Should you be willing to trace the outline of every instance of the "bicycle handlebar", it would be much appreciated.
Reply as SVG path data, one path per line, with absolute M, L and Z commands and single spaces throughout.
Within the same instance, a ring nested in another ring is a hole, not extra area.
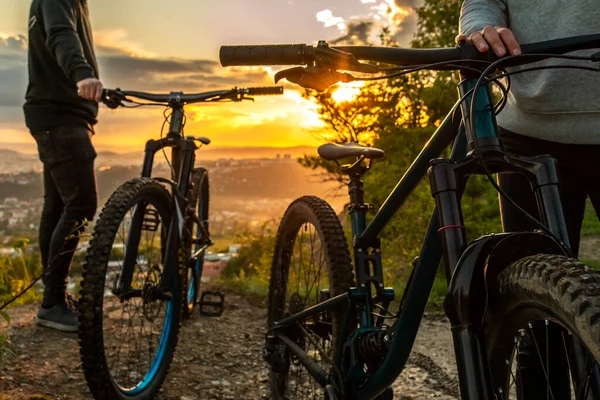
M 123 91 L 119 89 L 104 89 L 102 95 L 102 101 L 110 108 L 115 108 L 121 105 L 121 101 L 127 101 L 129 96 L 159 104 L 187 104 L 208 101 L 230 100 L 239 101 L 250 98 L 244 96 L 259 95 L 278 95 L 283 94 L 283 86 L 274 86 L 272 87 L 263 87 L 235 88 L 228 90 L 224 90 L 205 92 L 193 94 L 185 94 L 181 92 L 172 92 L 168 94 L 157 94 L 135 91 Z
M 300 44 L 222 46 L 220 50 L 220 60 L 222 66 L 277 65 L 310 65 L 327 57 L 333 61 L 333 67 L 337 69 L 353 65 L 348 65 L 348 58 L 339 62 L 340 53 L 358 59 L 407 66 L 411 66 L 463 60 L 477 60 L 491 63 L 499 59 L 492 51 L 485 53 L 478 52 L 475 47 L 464 43 L 452 48 L 409 49 L 403 48 L 363 46 L 343 46 L 329 47 L 325 42 L 321 42 L 316 46 Z M 577 50 L 600 48 L 600 34 L 593 34 L 539 42 L 521 45 L 522 55 L 535 54 L 561 54 Z M 520 65 L 547 58 L 541 57 L 524 57 L 508 60 L 505 65 L 510 66 Z M 454 69 L 461 68 L 457 65 Z
M 306 65 L 314 60 L 314 46 L 303 44 L 282 44 L 278 45 L 256 45 L 228 46 L 221 46 L 219 55 L 222 66 L 244 66 L 267 65 Z
M 283 94 L 283 86 L 277 86 L 273 87 L 256 87 L 244 89 L 242 89 L 246 95 L 278 95 Z

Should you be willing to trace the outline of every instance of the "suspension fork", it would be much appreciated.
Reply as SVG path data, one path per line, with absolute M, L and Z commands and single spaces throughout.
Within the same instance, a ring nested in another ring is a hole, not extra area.
M 160 293 L 168 294 L 177 282 L 176 278 L 179 271 L 179 267 L 182 263 L 179 243 L 184 225 L 185 212 L 187 205 L 186 197 L 190 184 L 189 178 L 195 162 L 195 156 L 196 144 L 191 140 L 186 140 L 181 136 L 184 115 L 182 107 L 173 107 L 170 129 L 167 137 L 158 141 L 150 140 L 146 145 L 144 162 L 142 170 L 142 177 L 151 177 L 153 163 L 156 152 L 166 147 L 172 147 L 172 178 L 175 183 L 172 187 L 174 211 L 168 227 L 164 251 L 161 256 L 164 267 L 164 271 L 158 288 Z M 137 250 L 141 238 L 141 234 L 147 217 L 146 204 L 140 203 L 134 208 L 127 241 L 122 276 L 118 285 L 118 293 L 123 293 L 131 287 L 133 274 L 138 254 Z
M 193 141 L 179 138 L 182 156 L 180 166 L 177 171 L 178 173 L 177 185 L 173 187 L 174 194 L 173 199 L 174 207 L 174 211 L 168 228 L 167 241 L 164 253 L 164 272 L 159 285 L 159 290 L 166 292 L 171 288 L 177 288 L 177 275 L 183 273 L 183 251 L 190 251 L 190 249 L 184 249 L 180 244 L 181 239 L 185 225 L 185 221 L 187 205 L 187 199 L 186 197 L 190 187 L 190 175 L 195 162 L 195 151 L 196 147 Z

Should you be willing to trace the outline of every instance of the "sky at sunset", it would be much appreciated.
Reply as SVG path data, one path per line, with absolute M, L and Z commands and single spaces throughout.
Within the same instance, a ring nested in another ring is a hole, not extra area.
M 381 26 L 393 26 L 396 39 L 402 44 L 408 43 L 417 23 L 413 7 L 420 6 L 421 0 L 223 0 L 216 2 L 199 0 L 88 0 L 102 80 L 106 87 L 155 92 L 183 91 L 188 93 L 248 86 L 273 85 L 273 68 L 222 68 L 218 61 L 219 46 L 225 44 L 314 43 L 320 39 L 332 40 L 341 38 L 355 42 L 376 43 Z M 322 141 L 311 132 L 320 129 L 321 125 L 309 101 L 302 98 L 299 89 L 286 85 L 285 95 L 275 97 L 258 97 L 255 102 L 193 106 L 187 108 L 186 133 L 210 137 L 214 146 L 266 146 L 279 147 L 319 145 Z M 13 148 L 29 152 L 36 150 L 24 123 L 22 109 L 26 84 L 27 24 L 30 0 L 0 0 L 0 148 Z M 124 152 L 142 150 L 145 140 L 157 137 L 162 123 L 162 111 L 156 108 L 110 110 L 101 107 L 95 142 L 97 149 Z M 339 89 L 337 97 L 340 101 L 352 96 L 353 89 Z

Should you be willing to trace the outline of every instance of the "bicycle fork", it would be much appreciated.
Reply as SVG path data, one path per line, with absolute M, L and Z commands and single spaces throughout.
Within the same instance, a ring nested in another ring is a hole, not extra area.
M 142 293 L 144 297 L 148 296 L 152 299 L 169 300 L 174 290 L 181 290 L 177 286 L 177 274 L 183 273 L 180 268 L 183 264 L 181 251 L 188 251 L 180 247 L 180 239 L 183 231 L 187 202 L 185 197 L 189 188 L 189 177 L 195 161 L 195 154 L 196 146 L 193 141 L 184 139 L 179 134 L 173 133 L 172 130 L 165 138 L 158 140 L 151 140 L 146 143 L 144 163 L 142 170 L 142 177 L 150 178 L 154 159 L 156 153 L 166 147 L 172 147 L 173 180 L 156 179 L 170 184 L 172 189 L 174 210 L 167 231 L 166 240 L 162 241 L 163 249 L 162 257 L 163 271 L 158 286 L 152 288 L 152 293 Z M 117 294 L 131 292 L 131 286 L 134 269 L 137 261 L 137 250 L 141 237 L 141 233 L 152 217 L 144 204 L 142 203 L 135 207 L 130 225 L 122 274 L 117 290 Z M 153 223 L 158 225 L 158 219 Z
M 459 135 L 453 149 L 451 159 L 434 159 L 428 172 L 432 194 L 438 211 L 439 233 L 444 251 L 445 271 L 449 286 L 448 294 L 444 303 L 444 309 L 451 323 L 462 400 L 494 400 L 495 396 L 487 356 L 487 348 L 482 326 L 486 307 L 485 297 L 486 293 L 484 272 L 485 258 L 494 251 L 489 249 L 498 242 L 496 238 L 488 238 L 468 247 L 461 206 L 461 198 L 469 176 L 475 174 L 491 173 L 482 164 L 488 165 L 491 172 L 524 173 L 534 188 L 543 223 L 568 247 L 568 238 L 559 195 L 555 160 L 549 156 L 528 157 L 514 157 L 505 154 L 496 133 L 496 126 L 489 88 L 485 86 L 479 89 L 482 93 L 474 109 L 479 123 L 476 138 L 471 131 L 468 102 L 461 105 L 466 136 Z M 461 96 L 471 87 L 468 80 L 460 84 Z M 453 161 L 462 158 L 466 145 L 473 151 L 461 161 Z

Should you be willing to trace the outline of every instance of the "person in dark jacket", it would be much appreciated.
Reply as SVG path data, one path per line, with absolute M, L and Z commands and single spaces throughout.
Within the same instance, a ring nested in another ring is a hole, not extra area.
M 26 124 L 37 144 L 40 159 L 43 164 L 44 199 L 39 232 L 39 241 L 43 268 L 46 272 L 43 279 L 44 289 L 42 304 L 36 317 L 38 325 L 74 333 L 78 328 L 76 304 L 67 292 L 67 280 L 79 234 L 83 231 L 83 222 L 94 218 L 97 206 L 97 194 L 94 164 L 96 153 L 92 143 L 93 127 L 97 123 L 98 105 L 103 87 L 99 77 L 88 10 L 87 0 L 33 0 L 30 10 L 29 27 L 29 84 L 27 88 L 24 110 Z

